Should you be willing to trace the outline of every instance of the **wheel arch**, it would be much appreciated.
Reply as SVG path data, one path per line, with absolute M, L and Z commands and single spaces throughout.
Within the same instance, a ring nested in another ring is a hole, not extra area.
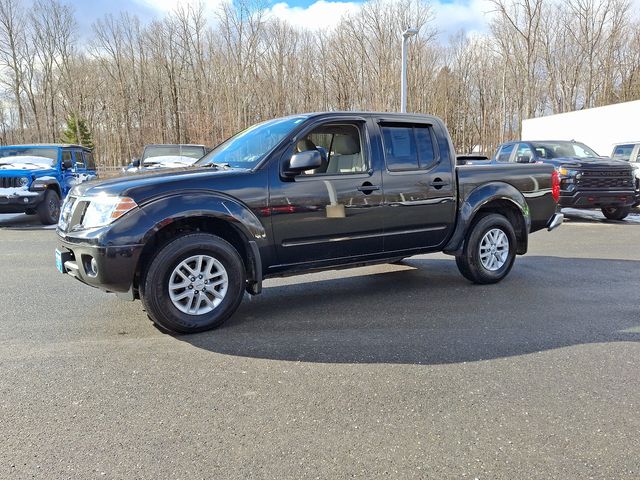
M 180 235 L 197 232 L 208 233 L 219 236 L 236 248 L 244 263 L 247 281 L 246 289 L 251 295 L 261 293 L 262 277 L 262 261 L 258 243 L 266 238 L 266 231 L 258 219 L 249 208 L 231 198 L 197 194 L 195 195 L 182 195 L 165 198 L 142 206 L 148 218 L 158 219 L 147 230 L 140 243 L 144 245 L 136 266 L 133 284 L 136 291 L 152 256 L 166 244 Z M 196 204 L 199 208 L 193 208 Z
M 36 191 L 41 191 L 52 190 L 56 192 L 61 199 L 62 197 L 62 190 L 59 183 L 56 179 L 52 178 L 36 178 L 33 182 L 31 186 L 31 190 Z
M 523 255 L 528 251 L 528 234 L 530 230 L 531 220 L 528 204 L 521 192 L 511 185 L 503 182 L 493 182 L 480 186 L 471 192 L 461 205 L 453 235 L 443 250 L 446 254 L 459 255 L 462 251 L 469 230 L 482 213 L 495 213 L 505 216 L 513 226 L 516 233 L 517 243 L 516 254 Z

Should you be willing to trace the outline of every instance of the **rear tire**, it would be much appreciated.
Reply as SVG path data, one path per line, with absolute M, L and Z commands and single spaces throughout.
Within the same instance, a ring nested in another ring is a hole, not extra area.
M 612 220 L 623 220 L 630 213 L 631 207 L 602 207 L 601 210 L 603 214 L 607 219 Z
M 237 250 L 230 244 L 221 238 L 210 234 L 197 233 L 181 236 L 162 247 L 150 262 L 141 282 L 141 300 L 151 320 L 163 329 L 178 333 L 194 333 L 212 329 L 218 327 L 236 311 L 243 298 L 245 283 L 245 271 L 243 262 Z
M 504 216 L 497 214 L 486 214 L 474 221 L 465 240 L 462 255 L 456 257 L 456 263 L 460 272 L 466 279 L 478 284 L 489 284 L 499 282 L 511 271 L 516 255 L 517 241 L 514 229 L 510 222 Z
M 36 211 L 40 220 L 43 225 L 50 225 L 58 223 L 60 212 L 60 197 L 56 191 L 48 189 L 45 193 L 43 201 L 37 206 Z

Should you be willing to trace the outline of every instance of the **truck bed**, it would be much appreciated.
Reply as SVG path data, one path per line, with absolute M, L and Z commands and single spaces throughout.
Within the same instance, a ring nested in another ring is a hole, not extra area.
M 478 188 L 499 190 L 501 185 L 507 184 L 520 191 L 528 206 L 528 212 L 531 217 L 531 233 L 546 227 L 550 217 L 555 213 L 557 207 L 552 195 L 552 174 L 554 170 L 553 166 L 544 164 L 492 164 L 490 165 L 463 165 L 455 167 L 459 194 L 459 209 L 463 208 L 464 204 Z M 504 199 L 509 200 L 508 196 L 505 192 Z

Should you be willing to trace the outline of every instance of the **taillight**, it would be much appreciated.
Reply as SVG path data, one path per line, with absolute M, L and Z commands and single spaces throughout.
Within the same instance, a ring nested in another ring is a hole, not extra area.
M 556 203 L 560 202 L 559 201 L 560 195 L 560 181 L 558 172 L 554 169 L 552 173 L 552 195 Z

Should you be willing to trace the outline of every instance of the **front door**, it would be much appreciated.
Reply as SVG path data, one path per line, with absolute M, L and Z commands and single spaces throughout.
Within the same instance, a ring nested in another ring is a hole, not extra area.
M 381 213 L 383 200 L 380 168 L 372 160 L 365 120 L 354 118 L 317 123 L 297 136 L 281 160 L 273 163 L 269 209 L 279 264 L 286 265 L 341 259 L 354 259 L 382 253 L 382 230 Z M 292 154 L 306 150 L 318 150 L 323 160 L 320 167 L 293 177 L 282 174 Z

